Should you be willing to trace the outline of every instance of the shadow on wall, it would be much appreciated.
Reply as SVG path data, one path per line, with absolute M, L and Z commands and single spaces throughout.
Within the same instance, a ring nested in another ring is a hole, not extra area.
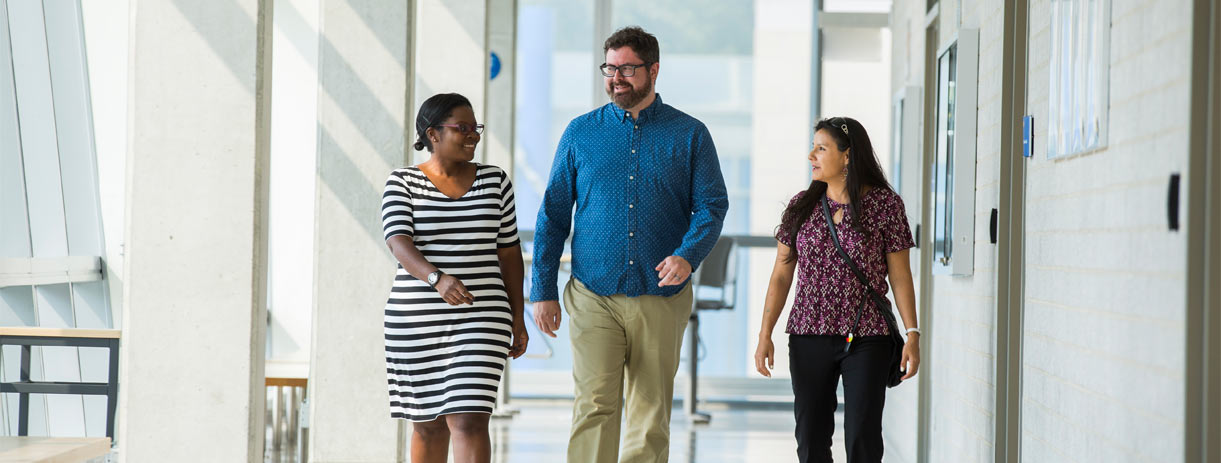
M 378 99 L 364 79 L 383 76 L 360 76 L 332 41 L 323 36 L 318 39 L 318 76 L 320 92 L 325 96 L 325 101 L 341 110 L 348 121 L 363 137 L 366 145 L 376 151 L 383 161 L 392 168 L 402 166 L 410 158 L 404 148 L 404 139 L 407 129 Z M 367 177 L 351 159 L 353 155 L 338 143 L 330 128 L 320 123 L 318 127 L 318 153 L 338 153 L 338 156 L 319 156 L 318 173 L 323 184 L 327 186 L 355 220 L 362 224 L 368 238 L 380 243 L 382 239 L 380 216 L 381 183 L 351 181 Z M 227 53 L 223 45 L 234 42 L 232 33 L 248 34 L 238 42 L 257 46 L 257 37 L 253 28 L 231 28 L 232 22 L 191 21 L 196 31 L 228 65 L 231 72 L 237 75 L 247 67 L 236 61 L 238 54 Z M 407 18 L 390 15 L 374 16 L 366 8 L 344 8 L 357 15 L 387 54 L 394 57 L 405 75 L 408 37 L 392 37 L 386 32 L 395 28 L 378 25 L 387 22 L 406 22 Z M 215 10 L 223 8 L 234 21 L 256 21 L 231 0 L 200 3 L 189 0 L 174 0 L 174 6 L 186 17 L 215 17 Z M 273 14 L 280 15 L 284 28 L 310 28 L 303 16 L 291 3 L 282 2 Z M 237 79 L 245 84 L 252 97 L 257 92 L 248 79 Z M 306 45 L 291 41 L 301 54 L 307 53 Z M 408 114 L 405 119 L 409 124 L 412 119 Z

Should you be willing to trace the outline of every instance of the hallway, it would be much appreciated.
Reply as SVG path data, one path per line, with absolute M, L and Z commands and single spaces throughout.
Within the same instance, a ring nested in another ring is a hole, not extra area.
M 689 425 L 683 418 L 681 407 L 674 407 L 671 428 L 670 462 L 726 463 L 794 461 L 796 444 L 792 436 L 793 424 L 792 411 L 786 408 L 763 409 L 758 407 L 732 408 L 718 404 L 711 404 L 704 407 L 714 415 L 709 425 Z M 571 401 L 518 400 L 514 403 L 522 412 L 512 419 L 494 419 L 492 424 L 493 462 L 556 462 L 564 460 L 571 417 Z M 833 451 L 836 461 L 844 461 L 842 435 L 836 434 Z M 842 412 L 836 414 L 837 426 L 842 425 Z

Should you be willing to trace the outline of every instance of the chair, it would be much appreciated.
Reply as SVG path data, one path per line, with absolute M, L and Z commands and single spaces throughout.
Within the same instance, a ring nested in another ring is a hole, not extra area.
M 726 310 L 733 309 L 737 299 L 736 270 L 736 246 L 733 237 L 722 236 L 702 263 L 695 283 L 698 289 L 716 289 L 719 295 L 716 299 L 705 299 L 696 294 L 695 301 L 695 310 Z
M 694 423 L 709 423 L 711 416 L 696 410 L 697 397 L 699 331 L 699 311 L 704 310 L 729 310 L 734 308 L 737 296 L 736 273 L 736 248 L 733 237 L 721 236 L 710 253 L 706 256 L 692 282 L 694 296 L 693 309 L 689 319 L 688 350 L 688 361 L 689 375 L 688 390 L 684 400 L 684 409 L 689 420 Z M 718 295 L 714 298 L 702 298 L 703 290 L 714 289 Z

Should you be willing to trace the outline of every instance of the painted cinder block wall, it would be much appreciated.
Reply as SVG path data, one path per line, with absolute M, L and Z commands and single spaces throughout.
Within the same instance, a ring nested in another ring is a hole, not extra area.
M 1187 157 L 1191 6 L 1187 1 L 1113 0 L 1111 8 L 1108 144 L 1100 150 L 1047 160 L 1046 125 L 1048 106 L 1051 4 L 1048 0 L 1030 0 L 1026 113 L 1035 117 L 1034 157 L 1026 160 L 1025 277 L 1022 347 L 1021 452 L 1023 461 L 1172 461 L 1182 458 L 1184 365 L 1185 235 L 1167 230 L 1166 189 L 1171 173 L 1185 173 Z M 993 461 L 996 386 L 996 247 L 988 241 L 988 214 L 999 202 L 999 161 L 1006 153 L 1000 147 L 1002 37 L 1005 21 L 1002 1 L 943 0 L 938 8 L 939 43 L 926 43 L 926 1 L 896 1 L 892 10 L 893 46 L 892 85 L 895 92 L 907 84 L 924 88 L 925 46 L 938 50 L 955 39 L 960 28 L 978 28 L 980 42 L 976 185 L 974 274 L 968 277 L 932 276 L 931 316 L 921 322 L 930 328 L 922 373 L 929 376 L 929 461 Z M 888 444 L 887 461 L 915 461 L 917 435 L 909 417 L 889 412 L 884 426 Z M 887 409 L 914 408 L 915 394 L 892 394 Z M 917 189 L 903 188 L 913 218 L 921 214 Z M 919 183 L 919 173 L 904 172 L 906 184 Z

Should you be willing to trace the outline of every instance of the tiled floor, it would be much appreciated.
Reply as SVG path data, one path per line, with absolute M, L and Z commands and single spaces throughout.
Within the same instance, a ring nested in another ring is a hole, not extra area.
M 670 462 L 730 463 L 747 462 L 779 463 L 796 461 L 792 410 L 788 407 L 761 408 L 757 405 L 731 407 L 723 404 L 704 404 L 702 410 L 713 416 L 710 424 L 689 425 L 681 408 L 674 408 L 671 430 Z M 571 402 L 564 400 L 515 399 L 512 406 L 520 412 L 510 418 L 492 418 L 491 431 L 494 463 L 560 463 L 565 461 L 571 418 Z M 837 428 L 832 450 L 835 461 L 845 461 L 842 439 L 842 413 L 836 413 Z M 298 459 L 290 451 L 283 454 L 269 452 L 264 460 L 268 463 L 293 462 Z
M 681 409 L 675 408 L 671 425 L 670 462 L 728 463 L 733 462 L 758 462 L 775 463 L 796 461 L 792 413 L 790 409 L 765 410 L 732 408 L 722 405 L 710 404 L 703 410 L 713 416 L 711 423 L 704 425 L 689 425 Z M 571 419 L 571 403 L 566 401 L 518 401 L 512 404 L 521 411 L 514 418 L 495 418 L 492 423 L 493 463 L 545 463 L 564 462 Z M 836 461 L 845 461 L 839 427 L 834 442 L 833 452 Z M 836 414 L 837 425 L 842 426 L 842 414 Z

